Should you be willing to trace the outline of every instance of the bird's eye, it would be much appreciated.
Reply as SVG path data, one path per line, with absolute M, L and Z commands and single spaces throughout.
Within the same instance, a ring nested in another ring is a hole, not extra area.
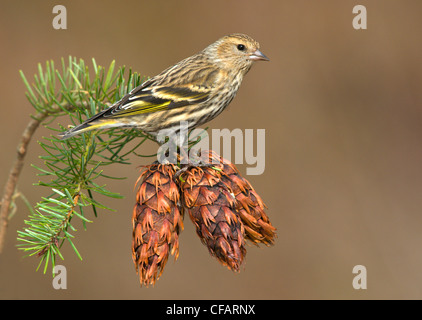
M 244 51 L 246 49 L 245 45 L 241 44 L 239 44 L 238 43 L 237 48 L 239 51 Z

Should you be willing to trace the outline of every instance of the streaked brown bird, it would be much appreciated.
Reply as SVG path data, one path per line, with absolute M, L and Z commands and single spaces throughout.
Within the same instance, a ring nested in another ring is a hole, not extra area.
M 187 121 L 190 130 L 209 121 L 220 114 L 229 104 L 235 96 L 245 75 L 255 61 L 268 61 L 269 59 L 261 52 L 259 43 L 248 36 L 243 34 L 231 34 L 221 38 L 198 53 L 183 60 L 135 88 L 128 94 L 109 108 L 97 114 L 83 123 L 61 134 L 61 139 L 66 139 L 78 134 L 95 129 L 103 129 L 119 127 L 135 127 L 144 132 L 156 137 L 160 130 L 169 129 L 177 133 L 181 121 Z

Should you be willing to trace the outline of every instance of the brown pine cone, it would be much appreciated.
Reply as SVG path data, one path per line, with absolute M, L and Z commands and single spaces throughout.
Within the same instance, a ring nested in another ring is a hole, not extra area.
M 243 262 L 246 252 L 244 237 L 244 230 L 243 225 L 240 220 L 236 215 L 236 202 L 230 190 L 222 181 L 222 175 L 220 171 L 210 167 L 188 167 L 180 176 L 178 180 L 182 194 L 182 204 L 185 210 L 187 210 L 191 219 L 196 227 L 196 231 L 201 240 L 207 247 L 210 253 L 218 259 L 220 263 L 226 266 L 233 271 L 239 271 L 241 263 Z
M 161 275 L 170 253 L 177 259 L 179 252 L 179 242 L 178 238 L 179 234 L 183 229 L 183 217 L 178 207 L 180 195 L 178 187 L 173 180 L 173 176 L 178 168 L 171 164 L 166 165 L 158 164 L 153 164 L 146 167 L 138 180 L 141 182 L 137 191 L 136 202 L 133 212 L 132 222 L 133 226 L 132 255 L 133 260 L 142 285 L 154 284 Z
M 246 179 L 242 177 L 236 167 L 230 162 L 211 150 L 212 151 L 203 151 L 201 157 L 204 161 L 206 160 L 210 163 L 220 163 L 222 168 L 222 176 L 221 181 L 231 189 L 233 194 L 236 199 L 236 211 L 244 226 L 246 239 L 250 240 L 255 244 L 263 243 L 268 246 L 273 244 L 276 236 L 276 228 L 272 226 L 264 210 L 265 206 L 261 198 Z

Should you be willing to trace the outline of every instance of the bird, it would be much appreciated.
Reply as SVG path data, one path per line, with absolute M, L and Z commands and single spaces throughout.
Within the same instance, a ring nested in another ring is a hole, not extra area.
M 218 116 L 230 103 L 236 95 L 244 77 L 255 61 L 269 61 L 269 58 L 260 51 L 260 44 L 249 36 L 241 33 L 234 33 L 222 37 L 201 51 L 175 64 L 136 87 L 114 104 L 80 124 L 64 132 L 60 133 L 59 137 L 63 140 L 91 130 L 114 128 L 134 127 L 151 136 L 157 141 L 157 135 L 163 130 L 169 130 L 175 133 L 180 132 L 180 121 L 187 123 L 189 130 L 208 122 Z

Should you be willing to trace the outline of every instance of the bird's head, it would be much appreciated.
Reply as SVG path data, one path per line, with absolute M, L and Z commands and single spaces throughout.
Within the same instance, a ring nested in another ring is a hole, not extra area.
M 231 34 L 221 38 L 204 50 L 215 63 L 219 64 L 219 67 L 223 69 L 247 72 L 255 61 L 269 61 L 269 59 L 261 52 L 259 43 L 250 37 L 244 34 Z

